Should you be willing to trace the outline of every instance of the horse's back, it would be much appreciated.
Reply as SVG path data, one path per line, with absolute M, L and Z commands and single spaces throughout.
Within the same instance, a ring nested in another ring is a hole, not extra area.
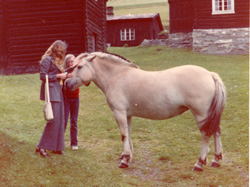
M 214 82 L 210 72 L 203 68 L 197 66 L 187 65 L 186 66 L 182 66 L 169 69 L 163 71 L 159 71 L 151 72 L 139 70 L 134 70 L 135 73 L 129 75 L 130 79 L 127 79 L 128 83 L 126 86 L 130 88 L 131 93 L 135 94 L 139 91 L 142 95 L 150 95 L 150 97 L 163 95 L 167 95 L 169 97 L 175 98 L 175 96 L 186 97 L 192 97 L 197 96 L 201 94 L 201 92 L 209 92 L 209 90 L 214 91 Z M 126 81 L 126 78 L 123 79 Z

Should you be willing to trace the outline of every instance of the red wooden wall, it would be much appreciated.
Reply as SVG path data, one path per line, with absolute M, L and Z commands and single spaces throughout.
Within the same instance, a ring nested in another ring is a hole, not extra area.
M 8 74 L 12 73 L 16 74 L 23 73 L 33 73 L 38 71 L 39 67 L 39 62 L 42 55 L 46 50 L 54 41 L 59 39 L 67 42 L 69 46 L 67 52 L 77 55 L 80 53 L 87 51 L 105 51 L 106 49 L 105 33 L 106 23 L 105 19 L 106 17 L 106 1 L 84 0 L 67 0 L 63 1 L 59 0 L 4 0 L 0 0 L 0 26 L 1 30 L 0 45 L 0 73 Z M 94 34 L 90 32 L 95 31 L 96 44 L 94 48 L 88 38 Z
M 235 14 L 226 14 L 212 15 L 212 0 L 168 0 L 170 7 L 170 33 L 185 32 L 191 32 L 195 29 L 208 29 L 231 28 L 240 28 L 249 27 L 249 0 L 235 0 L 234 5 L 235 3 Z
M 193 28 L 194 12 L 194 5 L 193 0 L 168 0 L 170 6 L 169 10 L 170 22 L 170 33 L 185 32 L 183 33 L 192 32 Z
M 212 0 L 206 0 L 208 1 L 200 0 L 194 0 L 195 4 L 194 11 L 195 9 L 195 13 L 194 28 L 197 29 L 209 29 L 230 28 L 240 28 L 249 27 L 249 0 L 235 0 L 234 5 L 235 3 L 235 13 L 233 14 L 226 14 L 212 15 Z
M 107 33 L 106 14 L 106 1 L 104 0 L 90 0 L 86 2 L 85 12 L 84 17 L 85 15 L 85 29 L 86 37 L 85 44 L 86 42 L 87 51 L 91 52 L 94 51 L 106 51 L 106 37 Z

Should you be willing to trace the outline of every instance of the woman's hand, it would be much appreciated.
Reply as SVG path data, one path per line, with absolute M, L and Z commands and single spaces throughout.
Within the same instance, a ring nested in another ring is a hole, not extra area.
M 73 76 L 73 74 L 72 73 L 68 73 L 67 76 L 67 78 L 72 78 Z
M 59 73 L 61 74 L 57 74 L 56 77 L 61 79 L 64 80 L 68 78 L 67 75 L 67 73 Z

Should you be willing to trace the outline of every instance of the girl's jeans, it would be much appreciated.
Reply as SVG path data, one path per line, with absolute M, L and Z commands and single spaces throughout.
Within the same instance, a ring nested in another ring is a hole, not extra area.
M 65 97 L 65 102 L 64 100 L 65 108 L 65 130 L 66 130 L 68 119 L 70 114 L 70 134 L 71 146 L 76 146 L 78 145 L 77 136 L 77 123 L 79 108 L 79 98 L 69 98 Z

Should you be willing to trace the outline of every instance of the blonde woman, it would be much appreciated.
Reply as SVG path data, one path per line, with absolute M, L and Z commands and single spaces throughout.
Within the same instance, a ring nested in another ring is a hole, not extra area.
M 40 78 L 42 82 L 40 94 L 40 99 L 45 101 L 45 76 L 48 75 L 49 85 L 50 100 L 51 100 L 54 118 L 52 121 L 47 122 L 40 140 L 36 149 L 36 152 L 40 152 L 41 157 L 50 157 L 45 150 L 51 150 L 53 154 L 64 155 L 63 150 L 65 149 L 64 138 L 64 119 L 65 121 L 64 112 L 64 101 L 62 88 L 63 86 L 63 80 L 72 75 L 66 73 L 63 67 L 63 64 L 67 47 L 66 43 L 60 40 L 57 40 L 51 45 L 42 57 L 40 64 L 41 65 L 40 70 Z
M 77 90 L 70 92 L 72 91 L 65 90 L 64 98 L 65 116 L 65 131 L 67 126 L 69 115 L 70 117 L 70 145 L 73 151 L 74 150 L 78 150 L 77 130 L 77 122 L 79 110 L 79 88 L 75 89 Z M 73 66 L 74 61 L 75 57 L 73 54 L 69 54 L 65 57 L 64 64 L 64 68 L 66 69 L 72 66 Z

